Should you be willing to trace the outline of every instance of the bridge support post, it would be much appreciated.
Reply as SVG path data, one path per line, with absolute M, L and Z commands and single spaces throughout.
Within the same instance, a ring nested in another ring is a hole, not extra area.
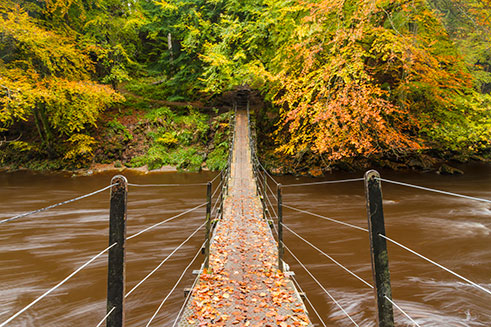
M 283 256 L 284 252 L 283 243 L 283 225 L 282 220 L 283 222 L 282 211 L 282 195 L 281 184 L 277 184 L 277 204 L 278 218 L 277 216 L 278 222 L 278 268 L 282 273 L 283 271 Z
M 220 182 L 222 189 L 220 193 L 220 197 L 219 202 L 220 203 L 218 219 L 224 218 L 223 217 L 223 204 L 225 188 L 225 176 L 224 178 L 225 173 L 223 172 L 222 171 L 220 178 Z
M 109 251 L 108 258 L 107 304 L 107 313 L 114 311 L 107 317 L 106 324 L 107 327 L 120 327 L 124 326 L 124 304 L 125 282 L 125 249 L 126 229 L 127 207 L 127 181 L 124 176 L 118 175 L 111 180 L 111 184 L 116 184 L 111 188 L 110 203 L 109 240 L 109 245 L 116 243 Z
M 388 254 L 386 240 L 378 235 L 385 235 L 385 228 L 383 211 L 382 194 L 380 176 L 378 172 L 374 170 L 370 170 L 365 175 L 365 184 L 366 202 L 369 232 L 370 248 L 372 268 L 372 273 L 375 286 L 374 288 L 377 307 L 377 327 L 394 327 L 393 308 L 392 303 L 388 300 L 392 298 Z
M 266 180 L 265 178 L 265 174 L 263 171 L 262 190 L 262 194 L 259 195 L 261 196 L 262 208 L 263 216 L 264 220 L 268 221 L 268 219 L 266 215 L 266 201 L 265 197 L 267 196 L 266 185 L 264 184 Z M 259 174 L 258 175 L 259 177 L 258 182 L 261 177 L 260 169 L 259 171 L 258 169 Z
M 211 205 L 212 187 L 212 183 L 208 181 L 207 186 L 207 195 L 206 216 L 206 228 L 205 249 L 205 257 L 204 268 L 207 269 L 209 268 L 209 263 L 210 245 L 211 223 Z

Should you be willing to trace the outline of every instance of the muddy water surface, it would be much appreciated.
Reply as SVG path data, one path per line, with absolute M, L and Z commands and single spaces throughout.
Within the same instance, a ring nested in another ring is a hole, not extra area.
M 0 324 L 107 246 L 109 192 L 105 192 L 86 199 L 15 221 L 0 225 Z M 491 284 L 491 205 L 383 183 L 387 235 L 414 249 L 489 289 Z M 491 296 L 465 284 L 446 272 L 395 246 L 389 246 L 389 251 L 394 300 L 422 326 L 491 326 Z M 8 326 L 96 326 L 105 313 L 107 257 L 102 256 L 72 279 L 11 322 Z M 0 219 L 9 217 L 96 190 L 109 184 L 113 173 L 84 177 L 74 177 L 17 172 L 0 174 Z M 371 283 L 370 259 L 367 233 L 284 208 L 284 220 L 288 226 L 363 278 Z M 292 234 L 285 230 L 285 243 L 302 261 L 350 314 L 360 326 L 375 326 L 372 291 Z M 131 289 L 204 221 L 204 210 L 200 209 L 127 241 L 127 290 Z M 362 181 L 342 184 L 285 188 L 284 203 L 363 227 L 367 225 Z M 205 186 L 194 187 L 144 188 L 129 187 L 128 235 L 204 202 Z M 126 326 L 145 326 L 148 321 L 203 242 L 204 232 L 200 232 L 127 298 Z M 491 165 L 468 165 L 460 168 L 467 173 L 462 176 L 441 176 L 434 174 L 380 172 L 386 178 L 491 199 Z M 352 325 L 291 256 L 286 255 L 286 260 L 294 271 L 301 286 L 329 326 L 348 326 Z M 180 173 L 139 175 L 127 174 L 131 183 L 196 183 L 208 181 L 215 173 L 186 174 Z M 189 272 L 164 306 L 152 326 L 171 326 L 184 300 L 183 289 L 191 286 L 194 276 Z M 309 178 L 279 177 L 278 181 L 284 184 L 315 181 Z M 335 173 L 327 179 L 361 177 L 360 173 Z M 413 326 L 401 315 L 396 312 L 397 326 Z M 200 256 L 191 269 L 198 269 L 202 260 Z

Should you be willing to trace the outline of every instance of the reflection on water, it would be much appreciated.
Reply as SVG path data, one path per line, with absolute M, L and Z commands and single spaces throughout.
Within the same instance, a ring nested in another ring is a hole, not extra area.
M 109 192 L 105 192 L 86 199 L 12 222 L 0 225 L 0 323 L 68 275 L 91 257 L 107 246 Z M 491 205 L 387 184 L 383 184 L 387 235 L 488 288 L 491 288 Z M 422 326 L 491 326 L 491 296 L 479 291 L 402 249 L 389 245 L 390 263 L 394 300 Z M 105 313 L 107 261 L 105 256 L 97 260 L 71 280 L 13 321 L 9 326 L 96 326 Z M 0 174 L 0 219 L 12 216 L 99 189 L 109 184 L 112 174 L 73 178 L 59 175 L 38 175 L 26 172 Z M 367 233 L 284 208 L 284 221 L 290 227 L 364 279 L 372 283 Z M 360 326 L 376 326 L 372 291 L 292 234 L 285 230 L 285 242 L 349 313 Z M 204 212 L 202 208 L 132 239 L 127 242 L 127 291 L 134 286 L 154 268 L 204 220 Z M 286 204 L 366 228 L 366 215 L 362 182 L 285 188 L 283 197 Z M 205 186 L 198 187 L 146 188 L 129 187 L 128 235 L 204 202 Z M 127 299 L 126 314 L 127 326 L 141 326 L 147 322 L 172 287 L 203 241 L 204 232 L 200 232 Z M 460 176 L 380 171 L 385 178 L 491 199 L 491 165 L 461 166 L 467 174 Z M 291 256 L 286 255 L 286 260 L 295 272 L 298 281 L 325 321 L 331 326 L 348 326 L 352 324 Z M 126 175 L 131 183 L 195 183 L 208 181 L 214 173 L 187 174 L 167 173 L 168 174 Z M 184 299 L 183 288 L 191 286 L 194 276 L 189 272 L 155 319 L 154 325 L 171 326 Z M 308 178 L 277 177 L 282 184 L 314 181 Z M 327 179 L 359 178 L 361 173 L 335 173 Z M 395 314 L 399 326 L 412 326 L 396 309 Z M 202 257 L 189 269 L 199 269 Z

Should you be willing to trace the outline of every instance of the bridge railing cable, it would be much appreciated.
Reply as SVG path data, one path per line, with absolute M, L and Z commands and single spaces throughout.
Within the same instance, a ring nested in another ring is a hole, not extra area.
M 397 309 L 411 322 L 416 326 L 419 327 L 421 326 L 411 317 L 394 301 L 389 297 L 385 295 L 384 296 L 385 300 L 386 299 Z
M 158 314 L 160 310 L 163 306 L 167 300 L 177 287 L 188 270 L 197 258 L 201 252 L 201 247 L 204 246 L 204 242 L 188 265 L 186 267 L 180 276 L 175 284 L 166 296 L 162 301 L 159 306 L 146 325 L 146 327 L 150 326 L 150 325 L 155 318 Z
M 299 264 L 309 275 L 317 284 L 329 297 L 335 304 L 345 315 L 355 326 L 359 327 L 359 326 L 348 313 L 341 305 L 331 294 L 319 281 L 310 271 L 286 245 L 284 247 L 292 256 Z
M 163 184 L 142 184 L 128 183 L 128 186 L 137 187 L 178 187 L 205 186 L 207 185 L 207 182 L 203 183 L 189 183 Z
M 283 207 L 302 213 L 326 220 L 339 224 L 355 229 L 360 230 L 368 233 L 368 229 L 361 227 L 348 223 L 335 219 L 321 215 L 305 210 L 296 208 L 288 205 L 283 204 Z
M 382 178 L 376 178 L 379 180 L 385 182 L 403 186 L 411 188 L 423 190 L 431 192 L 443 194 L 456 197 L 482 202 L 491 203 L 491 200 L 487 199 L 469 196 L 451 192 L 425 187 L 407 183 L 390 180 Z
M 289 187 L 308 186 L 316 185 L 331 184 L 346 183 L 351 182 L 364 181 L 364 178 L 354 178 L 350 179 L 346 179 L 334 180 L 315 182 L 304 183 L 286 184 L 282 184 L 282 188 Z
M 360 281 L 368 287 L 372 289 L 374 288 L 372 285 L 343 265 L 338 261 L 336 260 L 331 256 L 326 253 L 310 242 L 290 228 L 287 224 L 282 224 L 285 228 L 297 237 L 326 257 L 329 259 L 338 266 L 354 277 Z
M 468 279 L 448 268 L 434 261 L 402 244 L 384 235 L 380 234 L 377 235 L 382 238 L 383 238 L 391 243 L 396 245 L 415 255 L 424 260 L 444 270 L 458 278 L 473 286 L 478 289 L 487 293 L 491 295 L 491 290 L 487 289 L 476 283 Z
M 186 214 L 205 206 L 207 204 L 206 202 L 199 205 L 180 213 L 169 218 L 165 220 L 150 226 L 126 238 L 126 240 L 129 240 L 138 236 L 161 225 L 178 218 Z
M 2 323 L 1 322 L 0 327 L 6 326 L 9 323 L 24 312 L 41 300 L 54 291 L 64 284 L 89 265 L 98 258 L 104 254 L 118 243 L 114 243 L 109 246 L 91 258 L 64 279 L 38 297 L 36 299 Z
M 191 297 L 194 293 L 194 291 L 195 287 L 199 280 L 199 274 L 195 279 L 181 307 L 173 323 L 172 327 L 175 327 L 177 324 L 187 304 L 188 304 Z M 202 248 L 204 246 L 205 242 L 202 244 Z
M 309 298 L 303 290 L 298 282 L 294 276 L 291 276 L 291 278 L 294 283 L 299 290 L 303 293 L 305 298 L 316 315 L 321 323 L 324 327 L 328 327 L 327 326 L 318 312 L 312 303 Z
M 116 185 L 118 184 L 112 184 L 103 188 L 87 194 L 68 200 L 61 202 L 42 208 L 21 214 L 17 215 L 13 217 L 1 220 L 0 219 L 0 224 L 8 222 L 22 218 L 31 215 L 35 214 L 64 205 L 83 199 L 97 194 L 107 190 Z
M 374 286 L 369 283 L 352 271 L 343 265 L 326 253 L 313 244 L 297 233 L 288 226 L 286 224 L 282 224 L 285 228 L 310 246 L 329 259 L 338 266 L 354 277 L 360 281 L 366 286 L 371 289 L 374 289 Z M 414 324 L 419 327 L 419 324 L 412 318 L 398 305 L 391 299 L 389 297 L 385 296 L 402 314 Z
M 125 294 L 125 298 L 126 298 L 132 293 L 140 286 L 151 276 L 167 261 L 185 244 L 203 227 L 205 226 L 205 222 L 196 228 L 179 246 L 178 246 L 168 255 L 149 273 L 139 282 L 127 293 Z
M 100 327 L 101 326 L 105 323 L 107 318 L 113 313 L 116 308 L 117 307 L 112 307 L 112 309 L 108 312 L 107 313 L 103 318 L 97 325 L 96 327 Z

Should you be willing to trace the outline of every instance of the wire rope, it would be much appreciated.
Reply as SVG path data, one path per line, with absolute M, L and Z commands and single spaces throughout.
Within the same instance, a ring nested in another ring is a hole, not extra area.
M 300 239 L 309 245 L 323 255 L 328 258 L 337 265 L 363 283 L 370 288 L 373 289 L 374 287 L 369 283 L 347 268 L 329 255 L 324 252 L 313 244 L 294 231 L 289 227 L 285 224 L 282 224 L 284 227 Z
M 29 304 L 2 323 L 1 322 L 0 327 L 6 326 L 10 322 L 35 304 L 55 290 L 61 286 L 86 267 L 91 263 L 117 244 L 118 243 L 114 243 L 103 250 L 86 262 L 81 266 L 60 282 L 53 287 L 48 290 Z
M 414 324 L 419 327 L 421 326 L 413 319 L 398 305 L 391 299 L 385 295 L 384 296 L 385 300 L 386 299 L 396 307 L 402 314 Z
M 307 268 L 294 254 L 285 244 L 284 246 L 285 248 L 294 258 L 310 276 L 319 286 L 341 310 L 349 319 L 355 326 L 359 327 L 359 326 L 339 303 L 325 288 L 318 280 Z
M 207 203 L 205 202 L 193 208 L 187 210 L 169 218 L 163 221 L 148 227 L 126 238 L 128 240 L 129 240 L 138 236 L 145 232 L 175 219 L 184 215 L 200 208 L 206 205 Z
M 129 186 L 136 187 L 177 187 L 196 186 L 205 186 L 209 183 L 193 183 L 185 184 L 187 183 L 179 184 L 142 184 L 128 183 Z
M 417 256 L 438 267 L 446 271 L 473 286 L 491 295 L 491 290 L 487 289 L 472 281 L 466 278 L 446 267 L 434 261 L 415 251 L 390 238 L 384 235 L 380 234 L 377 235 L 396 245 L 408 251 Z
M 416 185 L 401 182 L 380 178 L 375 178 L 384 182 L 395 184 L 412 188 L 438 193 L 452 196 L 457 197 L 473 200 L 482 202 L 491 203 L 491 200 L 464 195 L 445 191 L 434 189 Z
M 194 262 L 201 252 L 201 246 L 200 248 L 191 261 L 184 270 L 177 281 L 173 287 L 167 295 L 160 304 L 159 306 L 155 312 L 146 325 L 146 327 L 148 327 L 151 323 L 167 300 L 177 287 L 180 282 L 189 268 Z
M 21 218 L 34 214 L 48 210 L 56 207 L 74 202 L 94 195 L 102 192 L 118 184 L 116 183 L 117 184 L 112 184 L 105 187 L 96 191 L 68 200 L 51 205 L 50 206 L 35 210 L 28 212 L 9 218 L 1 220 L 0 219 L 0 224 L 15 220 Z
M 303 290 L 298 282 L 293 275 L 291 278 L 300 291 L 304 294 L 305 298 L 309 304 L 324 327 L 327 327 L 325 323 L 318 312 L 315 308 L 310 300 L 306 294 Z
M 124 296 L 126 298 L 134 291 L 144 282 L 152 275 L 169 259 L 186 243 L 206 224 L 204 223 L 203 223 L 189 236 L 178 246 L 162 261 L 158 265 L 139 282 Z
M 112 308 L 104 317 L 97 325 L 96 327 L 99 327 L 103 325 L 103 324 L 106 320 L 112 313 L 116 308 L 117 307 L 112 307 Z
M 317 214 L 304 210 L 300 209 L 287 205 L 283 204 L 282 206 L 295 211 L 307 214 L 323 219 L 336 223 L 359 230 L 366 232 L 369 230 L 355 225 L 344 222 L 331 218 Z
M 363 178 L 355 178 L 351 179 L 335 180 L 327 181 L 315 182 L 307 183 L 289 184 L 283 185 L 282 183 L 282 188 L 288 187 L 307 186 L 313 185 L 330 184 L 342 183 L 351 182 L 362 181 L 365 179 Z

